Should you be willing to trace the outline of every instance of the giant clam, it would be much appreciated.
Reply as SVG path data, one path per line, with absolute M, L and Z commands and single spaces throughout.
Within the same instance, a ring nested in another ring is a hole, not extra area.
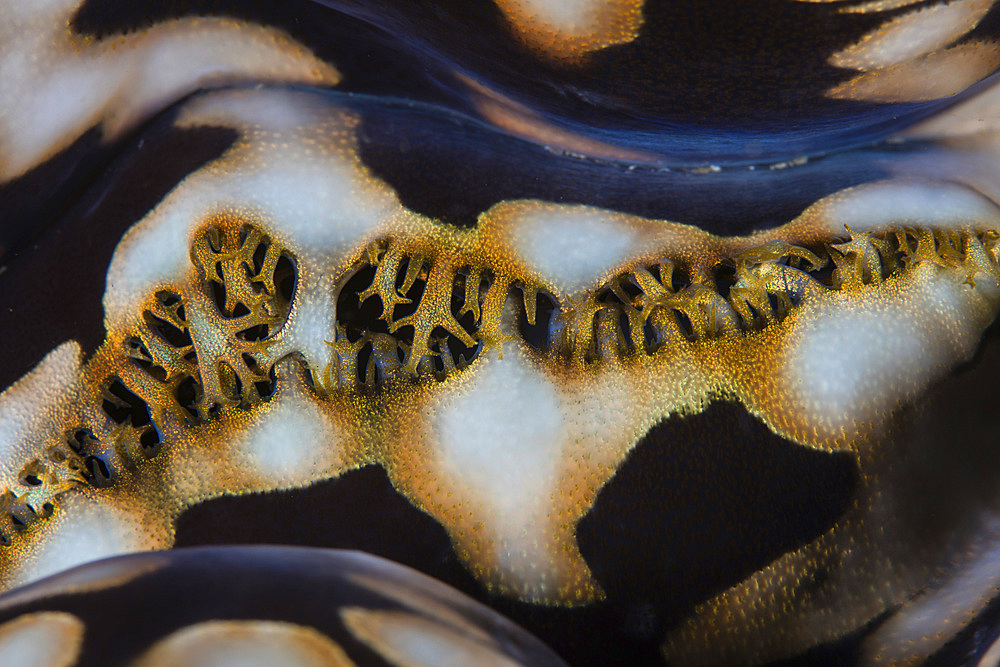
M 1000 253 L 1000 157 L 994 73 L 1000 66 L 1000 12 L 990 0 L 492 1 L 227 3 L 49 0 L 0 3 L 0 317 L 5 335 L 0 424 L 0 654 L 16 646 L 52 660 L 124 661 L 167 661 L 252 647 L 304 661 L 437 664 L 439 658 L 558 663 L 542 645 L 444 585 L 449 584 L 529 630 L 570 664 L 991 663 L 1000 651 L 1000 484 L 996 438 Z M 127 617 L 136 598 L 156 590 L 149 631 L 89 627 Z M 255 576 L 290 579 L 266 590 L 281 603 L 240 595 Z M 194 573 L 215 582 L 203 600 L 178 583 Z M 376 556 L 407 565 L 445 583 L 435 585 Z M 295 545 L 269 549 L 215 546 L 241 543 Z

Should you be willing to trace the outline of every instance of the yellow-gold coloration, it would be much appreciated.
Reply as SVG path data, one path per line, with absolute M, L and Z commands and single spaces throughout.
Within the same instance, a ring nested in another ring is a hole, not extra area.
M 187 284 L 170 285 L 145 302 L 141 329 L 115 332 L 82 371 L 93 402 L 106 412 L 105 420 L 66 422 L 64 459 L 58 466 L 51 455 L 27 461 L 18 478 L 29 497 L 7 513 L 26 525 L 48 520 L 31 509 L 81 494 L 123 499 L 139 494 L 163 513 L 151 525 L 166 534 L 183 508 L 219 494 L 307 484 L 370 463 L 383 464 L 397 488 L 446 527 L 462 560 L 489 586 L 525 599 L 574 605 L 602 596 L 575 547 L 574 527 L 640 434 L 666 415 L 698 413 L 713 396 L 733 396 L 785 437 L 825 450 L 861 447 L 886 413 L 925 384 L 938 368 L 933 362 L 893 379 L 893 391 L 874 390 L 871 361 L 843 378 L 816 367 L 810 339 L 829 331 L 829 312 L 872 312 L 864 327 L 899 326 L 908 311 L 941 308 L 928 300 L 927 287 L 937 285 L 955 305 L 970 333 L 951 354 L 967 355 L 997 308 L 997 233 L 905 228 L 844 234 L 850 239 L 810 249 L 775 240 L 737 251 L 709 266 L 666 256 L 619 266 L 605 282 L 572 293 L 519 265 L 504 240 L 503 223 L 486 220 L 474 231 L 438 230 L 430 242 L 405 235 L 362 245 L 345 277 L 374 264 L 371 283 L 346 298 L 379 300 L 388 333 L 329 331 L 336 362 L 325 368 L 299 367 L 293 356 L 274 368 L 270 351 L 279 345 L 296 297 L 295 258 L 252 223 L 217 217 L 195 235 Z M 522 340 L 518 322 L 534 324 L 537 294 L 547 294 L 556 304 L 549 341 L 537 350 Z M 7 532 L 15 550 L 28 549 L 45 535 L 19 528 Z M 574 430 L 575 415 L 594 415 L 607 412 L 603 430 Z M 516 402 L 541 417 L 512 427 L 505 414 Z M 926 355 L 950 345 L 945 331 L 925 333 Z M 445 342 L 451 335 L 471 350 L 454 360 Z M 4 573 L 9 582 L 23 579 L 8 558 Z M 359 368 L 358 351 L 371 344 L 367 368 Z M 61 470 L 75 471 L 76 477 L 55 486 Z M 210 464 L 221 454 L 234 465 L 222 469 Z M 414 313 L 395 319 L 392 311 L 409 304 Z M 346 286 L 344 277 L 331 276 L 325 284 Z M 403 296 L 422 283 L 419 300 Z M 728 296 L 716 283 L 728 274 Z M 456 318 L 472 315 L 469 331 Z M 512 442 L 524 449 L 511 458 Z

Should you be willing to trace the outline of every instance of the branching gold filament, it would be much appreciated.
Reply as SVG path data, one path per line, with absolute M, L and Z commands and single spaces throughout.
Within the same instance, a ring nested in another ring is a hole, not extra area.
M 738 253 L 708 271 L 694 272 L 666 257 L 655 264 L 640 264 L 593 289 L 558 298 L 536 283 L 503 274 L 498 266 L 476 266 L 464 260 L 407 250 L 405 243 L 390 238 L 372 242 L 358 271 L 374 269 L 373 278 L 355 293 L 359 305 L 380 302 L 379 323 L 343 321 L 332 344 L 338 361 L 325 371 L 338 387 L 375 386 L 390 379 L 430 375 L 442 380 L 451 370 L 464 368 L 476 355 L 496 350 L 502 355 L 502 343 L 518 337 L 502 329 L 503 310 L 510 297 L 520 305 L 521 327 L 538 325 L 537 303 L 540 295 L 553 305 L 539 350 L 574 364 L 589 364 L 612 355 L 653 354 L 665 341 L 675 339 L 699 340 L 761 329 L 786 316 L 797 304 L 832 290 L 849 291 L 866 288 L 926 261 L 950 268 L 965 266 L 970 284 L 981 274 L 1000 281 L 996 258 L 997 235 L 900 228 L 878 234 L 847 229 L 849 239 L 811 249 L 776 240 Z M 697 282 L 684 281 L 688 274 L 706 275 Z M 381 354 L 372 354 L 376 340 Z
M 638 263 L 595 288 L 557 297 L 542 284 L 513 272 L 496 262 L 477 262 L 475 256 L 443 252 L 434 254 L 400 239 L 383 238 L 369 244 L 338 290 L 338 323 L 331 335 L 332 362 L 325 368 L 311 371 L 337 392 L 373 391 L 404 382 L 442 381 L 495 350 L 502 359 L 503 343 L 520 339 L 550 361 L 581 366 L 654 354 L 666 345 L 747 334 L 783 319 L 800 304 L 832 291 L 861 291 L 926 262 L 962 271 L 969 286 L 983 279 L 1000 282 L 1000 236 L 996 232 L 966 233 L 904 227 L 878 233 L 847 231 L 850 238 L 811 249 L 776 241 L 740 252 L 708 269 L 685 266 L 670 258 Z M 209 227 L 195 239 L 190 255 L 198 279 L 155 292 L 145 304 L 139 328 L 110 337 L 86 367 L 96 383 L 105 423 L 79 423 L 65 436 L 65 444 L 51 447 L 22 466 L 18 489 L 5 489 L 0 497 L 0 543 L 9 544 L 32 523 L 51 514 L 60 495 L 77 485 L 109 486 L 158 454 L 163 424 L 202 423 L 224 410 L 246 410 L 268 399 L 274 390 L 272 348 L 291 312 L 296 272 L 293 257 L 255 227 L 230 221 Z M 529 340 L 528 328 L 544 333 Z
M 167 421 L 199 423 L 228 407 L 249 408 L 273 393 L 272 361 L 267 352 L 290 311 L 295 275 L 294 261 L 289 254 L 250 224 L 212 225 L 196 238 L 190 255 L 200 278 L 195 285 L 180 285 L 174 290 L 159 290 L 146 302 L 139 328 L 108 339 L 88 365 L 88 372 L 100 388 L 95 400 L 100 402 L 104 423 L 78 424 L 65 435 L 65 445 L 53 446 L 21 468 L 18 489 L 5 489 L 0 498 L 0 543 L 9 544 L 34 521 L 51 515 L 58 496 L 77 485 L 108 486 L 157 454 L 160 448 L 160 430 Z

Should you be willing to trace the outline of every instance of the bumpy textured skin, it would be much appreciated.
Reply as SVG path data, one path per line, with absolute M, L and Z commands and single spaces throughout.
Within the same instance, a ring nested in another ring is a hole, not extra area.
M 8 592 L 0 651 L 26 647 L 50 662 L 170 662 L 191 651 L 238 653 L 241 642 L 309 663 L 429 664 L 418 643 L 389 645 L 386 636 L 423 637 L 458 663 L 501 646 L 492 630 L 434 625 L 434 603 L 406 597 L 407 617 L 342 583 L 345 602 L 324 604 L 320 585 L 290 625 L 240 595 L 235 569 L 259 566 L 252 550 L 163 551 L 206 544 L 264 543 L 361 550 L 421 569 L 527 628 L 571 664 L 958 663 L 990 659 L 1000 623 L 1000 453 L 996 450 L 1000 239 L 1000 127 L 992 75 L 1000 66 L 1000 12 L 988 1 L 578 2 L 292 3 L 162 2 L 139 7 L 105 0 L 0 3 L 0 88 L 13 91 L 0 104 L 0 325 L 6 333 L 0 382 L 0 587 Z M 99 605 L 123 605 L 119 579 L 98 577 L 82 588 L 34 581 L 93 560 L 152 550 L 161 587 L 204 554 L 225 609 L 174 592 L 158 604 L 166 625 L 103 656 L 95 652 Z M 303 553 L 290 548 L 266 551 L 275 578 Z M 542 664 L 554 656 L 540 652 L 489 658 Z M 296 590 L 323 577 L 303 563 Z

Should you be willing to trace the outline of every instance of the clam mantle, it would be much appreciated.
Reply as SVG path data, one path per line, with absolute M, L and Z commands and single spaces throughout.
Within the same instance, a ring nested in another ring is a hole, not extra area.
M 768 4 L 774 18 L 812 31 L 827 25 L 839 44 L 820 41 L 822 60 L 794 63 L 805 32 L 763 59 L 782 70 L 789 104 L 778 109 L 762 91 L 776 82 L 756 79 L 739 104 L 673 107 L 659 74 L 647 70 L 648 96 L 623 72 L 623 93 L 594 75 L 615 53 L 685 72 L 673 55 L 649 53 L 672 29 L 658 3 L 579 3 L 577 17 L 543 3 L 484 3 L 481 15 L 441 2 L 439 25 L 402 6 L 300 6 L 305 22 L 263 7 L 124 10 L 111 1 L 0 7 L 8 39 L 0 49 L 0 81 L 16 92 L 0 109 L 0 203 L 6 207 L 2 321 L 12 340 L 0 407 L 0 587 L 0 644 L 30 626 L 75 657 L 87 625 L 62 603 L 82 591 L 134 590 L 98 568 L 35 583 L 81 564 L 140 551 L 180 578 L 192 567 L 174 547 L 254 542 L 365 550 L 423 570 L 525 626 L 573 665 L 626 660 L 678 664 L 756 664 L 792 658 L 899 663 L 985 654 L 996 634 L 999 456 L 994 450 L 1000 262 L 1000 220 L 995 95 L 987 78 L 1000 63 L 992 2 L 790 2 Z M 397 632 L 423 633 L 460 654 L 529 661 L 558 660 L 527 634 L 521 657 L 425 598 L 401 603 L 420 617 L 387 611 L 369 598 L 410 595 L 348 581 L 336 631 L 247 620 L 248 625 L 167 627 L 151 647 L 122 648 L 121 660 L 238 645 L 234 635 L 291 655 L 307 646 L 328 661 L 365 661 L 357 641 L 392 663 L 417 647 L 391 645 Z M 482 37 L 485 50 L 536 64 L 548 86 L 576 92 L 563 104 L 510 70 L 445 44 L 456 24 Z M 219 561 L 268 571 L 306 556 L 287 551 L 204 551 Z M 746 16 L 712 13 L 725 48 L 744 49 L 729 32 Z M 356 567 L 335 553 L 308 579 Z M 690 66 L 707 82 L 720 75 L 708 60 Z M 46 222 L 34 246 L 26 244 L 28 220 Z M 138 556 L 107 568 L 146 568 Z M 699 82 L 676 94 L 694 101 Z M 368 67 L 362 52 L 392 65 Z

